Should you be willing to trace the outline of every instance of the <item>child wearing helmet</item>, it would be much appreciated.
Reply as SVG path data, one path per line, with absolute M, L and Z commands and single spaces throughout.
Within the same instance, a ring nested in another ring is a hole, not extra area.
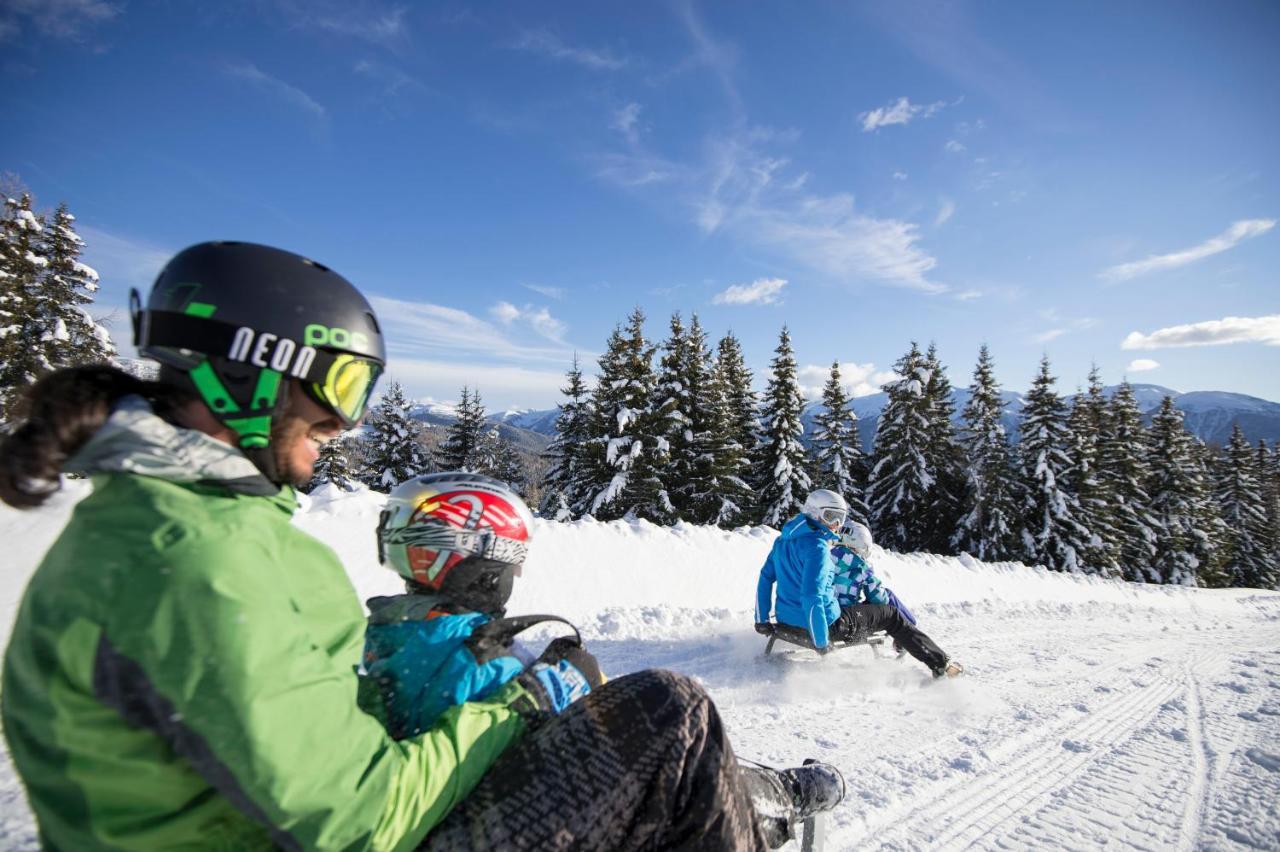
M 884 585 L 867 561 L 873 541 L 870 531 L 865 525 L 849 519 L 842 528 L 839 539 L 832 549 L 832 555 L 835 566 L 833 586 L 839 606 L 844 607 L 864 603 L 893 605 L 911 625 L 918 625 L 916 617 L 891 589 Z
M 369 625 L 366 631 L 361 702 L 399 740 L 428 730 L 447 708 L 468 701 L 482 700 L 528 670 L 527 684 L 557 712 L 604 681 L 593 658 L 581 652 L 581 639 L 557 639 L 540 660 L 515 641 L 515 634 L 541 621 L 559 620 L 547 615 L 512 619 L 503 618 L 515 577 L 520 575 L 532 532 L 532 514 L 520 497 L 499 481 L 477 473 L 434 473 L 408 480 L 392 490 L 377 531 L 380 562 L 405 578 L 406 594 L 369 599 Z
M 884 629 L 898 645 L 927 666 L 936 677 L 957 675 L 962 668 L 889 602 L 886 591 L 878 582 L 859 583 L 860 571 L 850 559 L 842 572 L 836 560 L 839 550 L 852 553 L 855 547 L 870 549 L 870 535 L 854 531 L 840 548 L 842 539 L 838 532 L 848 519 L 848 504 L 838 492 L 819 488 L 808 495 L 800 513 L 785 524 L 762 567 L 757 588 L 756 630 L 767 635 L 773 630 L 769 613 L 774 612 L 779 622 L 808 630 L 813 646 L 822 654 L 829 650 L 831 637 L 854 639 Z M 869 592 L 868 603 L 859 602 L 862 595 Z M 882 603 L 873 599 L 884 595 Z

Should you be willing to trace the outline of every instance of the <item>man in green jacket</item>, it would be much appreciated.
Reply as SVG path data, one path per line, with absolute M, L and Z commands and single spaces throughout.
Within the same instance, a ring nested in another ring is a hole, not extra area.
M 35 506 L 56 489 L 59 470 L 89 475 L 94 486 L 34 575 L 24 596 L 5 657 L 0 705 L 6 739 L 49 849 L 227 848 L 408 849 L 425 842 L 439 848 L 763 848 L 764 842 L 714 706 L 694 683 L 666 672 L 642 672 L 604 685 L 557 717 L 535 681 L 519 677 L 488 700 L 452 707 L 428 732 L 397 742 L 357 706 L 357 673 L 366 620 L 334 552 L 289 523 L 296 504 L 291 484 L 308 480 L 321 444 L 358 423 L 385 357 L 378 321 L 358 290 L 327 268 L 287 252 L 244 243 L 206 243 L 178 254 L 162 272 L 144 310 L 134 301 L 139 350 L 162 363 L 160 382 L 144 382 L 107 367 L 61 371 L 35 387 L 28 419 L 0 448 L 0 497 L 14 506 Z M 501 755 L 502 769 L 485 776 Z

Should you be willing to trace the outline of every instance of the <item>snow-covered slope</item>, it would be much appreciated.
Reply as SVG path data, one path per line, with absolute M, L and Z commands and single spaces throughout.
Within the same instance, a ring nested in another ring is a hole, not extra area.
M 876 551 L 872 560 L 889 585 L 914 607 L 926 631 L 968 668 L 964 678 L 937 683 L 913 660 L 877 659 L 868 648 L 850 648 L 822 659 L 804 650 L 765 662 L 751 613 L 757 570 L 775 535 L 768 529 L 661 528 L 644 523 L 539 523 L 530 558 L 511 603 L 511 612 L 557 612 L 577 622 L 610 676 L 657 665 L 696 676 L 714 696 L 739 754 L 777 766 L 816 756 L 843 768 L 851 793 L 833 816 L 827 848 L 1184 848 L 1280 848 L 1280 594 L 1253 590 L 1216 591 L 1142 586 L 1045 572 L 1018 565 Z M 398 591 L 398 580 L 376 563 L 372 533 L 383 497 L 330 491 L 317 494 L 295 521 L 337 549 L 360 596 Z M 0 539 L 7 543 L 6 571 L 0 585 L 0 626 L 6 634 L 23 583 L 85 487 L 75 483 L 52 507 L 24 515 L 0 507 Z M 8 758 L 0 758 L 0 848 L 35 847 L 34 832 Z

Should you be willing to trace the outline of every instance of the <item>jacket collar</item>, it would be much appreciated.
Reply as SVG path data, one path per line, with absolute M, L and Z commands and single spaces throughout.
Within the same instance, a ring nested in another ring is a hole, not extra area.
M 118 401 L 105 423 L 63 467 L 68 472 L 84 475 L 104 473 L 129 473 L 184 484 L 216 485 L 236 494 L 276 497 L 291 510 L 297 506 L 293 488 L 272 483 L 237 449 L 202 432 L 176 426 L 156 415 L 147 401 L 139 396 L 130 395 Z

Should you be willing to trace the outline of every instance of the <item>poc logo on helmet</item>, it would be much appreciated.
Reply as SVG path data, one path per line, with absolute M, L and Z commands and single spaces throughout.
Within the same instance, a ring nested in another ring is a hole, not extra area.
M 340 327 L 329 327 L 319 324 L 308 324 L 304 330 L 304 343 L 309 346 L 330 346 L 363 352 L 368 350 L 369 346 L 368 336 L 360 332 L 353 332 Z
M 236 332 L 227 356 L 232 361 L 246 362 L 261 368 L 267 368 L 299 378 L 305 377 L 314 360 L 317 351 L 309 345 L 299 346 L 295 341 L 269 333 L 259 334 L 249 327 L 241 327 Z

